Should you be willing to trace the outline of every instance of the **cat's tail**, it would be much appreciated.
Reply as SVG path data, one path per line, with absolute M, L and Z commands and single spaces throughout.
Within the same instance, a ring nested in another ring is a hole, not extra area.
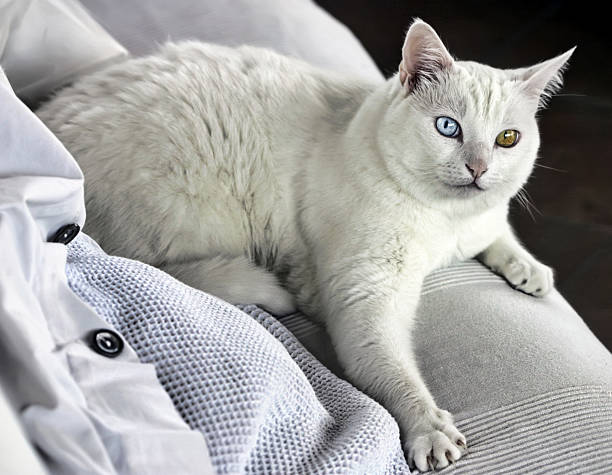
M 212 258 L 200 259 L 183 263 L 176 263 L 166 264 L 160 268 L 186 284 L 216 296 L 232 304 L 256 304 L 275 315 L 284 315 L 297 311 L 293 296 L 281 286 L 275 276 L 270 272 L 253 264 L 245 256 L 228 257 L 218 256 Z

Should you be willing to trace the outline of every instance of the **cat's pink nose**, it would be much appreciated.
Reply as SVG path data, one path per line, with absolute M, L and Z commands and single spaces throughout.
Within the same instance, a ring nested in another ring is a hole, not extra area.
M 468 170 L 475 180 L 481 177 L 488 169 L 486 161 L 482 160 L 475 160 L 472 162 L 464 164 Z

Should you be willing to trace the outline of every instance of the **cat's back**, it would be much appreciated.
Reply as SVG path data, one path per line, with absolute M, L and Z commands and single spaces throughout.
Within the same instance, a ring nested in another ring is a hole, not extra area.
M 170 43 L 163 46 L 158 53 L 142 58 L 131 59 L 81 79 L 63 90 L 36 112 L 75 154 L 86 148 L 87 136 L 99 135 L 98 140 L 112 132 L 116 142 L 140 148 L 143 143 L 161 142 L 166 137 L 160 136 L 160 126 L 172 140 L 181 140 L 180 134 L 195 133 L 208 135 L 207 140 L 214 145 L 218 142 L 239 143 L 257 131 L 244 132 L 243 127 L 257 127 L 265 135 L 265 128 L 273 126 L 285 113 L 282 107 L 284 103 L 300 100 L 298 92 L 312 88 L 316 89 L 315 80 L 308 75 L 309 67 L 300 61 L 285 57 L 265 49 L 253 47 L 233 48 L 193 41 Z M 123 131 L 128 134 L 130 140 L 122 140 Z
M 153 263 L 183 255 L 187 246 L 211 249 L 221 242 L 226 248 L 217 251 L 236 252 L 248 242 L 269 239 L 269 234 L 281 235 L 283 214 L 276 211 L 282 191 L 275 177 L 274 151 L 280 136 L 284 142 L 290 139 L 291 122 L 299 109 L 303 120 L 308 107 L 316 107 L 315 91 L 318 81 L 305 63 L 254 47 L 229 48 L 197 42 L 166 44 L 156 55 L 130 60 L 84 78 L 62 91 L 37 113 L 75 157 L 84 172 L 88 221 L 86 230 L 102 243 L 107 251 L 141 259 Z M 172 229 L 172 236 L 164 234 L 163 229 Z

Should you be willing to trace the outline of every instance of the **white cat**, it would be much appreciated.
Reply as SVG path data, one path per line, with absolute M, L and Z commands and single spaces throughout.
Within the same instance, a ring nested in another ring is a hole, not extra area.
M 409 461 L 422 470 L 444 467 L 461 457 L 466 441 L 447 412 L 438 408 L 419 374 L 409 335 L 424 276 L 436 268 L 476 256 L 518 289 L 538 297 L 553 287 L 553 272 L 533 258 L 515 238 L 507 221 L 508 202 L 528 179 L 540 144 L 535 111 L 561 85 L 561 72 L 573 50 L 528 69 L 500 70 L 472 62 L 454 61 L 431 26 L 417 19 L 407 33 L 398 74 L 378 85 L 324 71 L 266 50 L 250 47 L 234 49 L 195 42 L 165 45 L 157 55 L 127 61 L 85 78 L 61 92 L 38 113 L 78 160 L 86 177 L 87 230 L 106 251 L 139 259 L 161 268 L 189 284 L 235 303 L 258 303 L 281 315 L 296 307 L 324 321 L 349 379 L 383 404 L 399 421 Z

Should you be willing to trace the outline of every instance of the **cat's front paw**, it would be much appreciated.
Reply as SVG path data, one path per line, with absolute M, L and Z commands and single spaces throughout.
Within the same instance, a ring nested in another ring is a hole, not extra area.
M 467 448 L 466 439 L 455 427 L 452 416 L 449 412 L 436 408 L 427 410 L 416 418 L 410 428 L 406 433 L 405 448 L 409 464 L 416 467 L 419 471 L 424 472 L 431 470 L 444 468 L 459 459 Z
M 549 267 L 533 259 L 513 257 L 506 261 L 500 270 L 502 274 L 514 288 L 528 294 L 538 297 L 543 297 L 553 288 L 554 284 L 553 270 Z

